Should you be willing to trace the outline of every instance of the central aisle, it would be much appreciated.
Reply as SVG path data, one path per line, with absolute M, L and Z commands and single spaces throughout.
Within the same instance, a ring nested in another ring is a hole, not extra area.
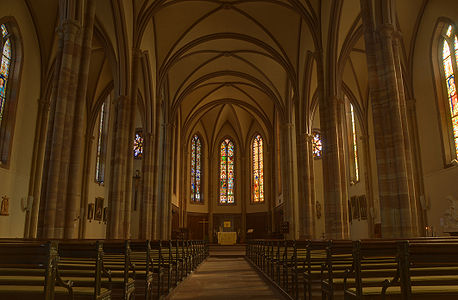
M 214 300 L 226 300 L 235 299 L 239 300 L 246 299 L 261 299 L 265 300 L 274 299 L 285 299 L 275 288 L 268 285 L 243 257 L 214 257 L 210 256 L 194 273 L 177 287 L 172 293 L 168 299 L 175 300 L 187 299 Z

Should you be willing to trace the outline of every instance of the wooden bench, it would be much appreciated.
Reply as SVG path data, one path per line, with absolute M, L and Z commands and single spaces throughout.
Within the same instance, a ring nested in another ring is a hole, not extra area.
M 58 268 L 61 275 L 62 279 L 72 281 L 74 287 L 84 288 L 88 288 L 92 289 L 91 299 L 101 299 L 99 300 L 111 299 L 111 289 L 113 281 L 112 276 L 112 272 L 104 266 L 103 255 L 104 257 L 103 247 L 103 243 L 98 241 L 69 241 L 60 241 L 58 249 L 59 257 Z

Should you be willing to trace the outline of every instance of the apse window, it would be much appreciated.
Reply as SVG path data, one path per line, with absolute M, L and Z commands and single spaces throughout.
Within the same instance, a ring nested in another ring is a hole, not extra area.
M 316 131 L 314 131 L 312 135 L 312 147 L 313 157 L 317 159 L 322 157 L 322 141 L 320 133 Z
M 201 186 L 201 179 L 202 173 L 201 169 L 202 165 L 201 159 L 202 151 L 202 144 L 200 139 L 198 135 L 194 135 L 191 141 L 191 202 L 196 203 L 203 203 L 201 191 L 202 191 Z
M 135 160 L 136 159 L 141 159 L 143 155 L 144 140 L 142 131 L 141 130 L 137 130 L 135 134 L 133 152 Z
M 440 54 L 441 78 L 444 93 L 444 97 L 438 97 L 440 101 L 440 109 L 442 121 L 442 130 L 446 160 L 446 164 L 457 163 L 458 153 L 458 102 L 455 79 L 458 69 L 458 40 L 455 29 L 451 24 L 444 27 L 442 35 L 440 37 Z
M 19 72 L 20 68 L 19 51 L 20 44 L 17 40 L 16 36 L 12 34 L 9 24 L 0 24 L 1 34 L 1 38 L 0 43 L 1 47 L 0 84 L 0 166 L 8 168 L 12 142 L 15 115 L 17 104 L 17 99 Z
M 226 139 L 221 143 L 220 150 L 220 197 L 219 204 L 235 204 L 234 187 L 235 180 L 234 167 L 234 153 L 235 155 L 234 143 L 230 139 Z
M 263 140 L 261 135 L 257 134 L 254 138 L 252 142 L 252 203 L 264 203 L 264 189 L 263 166 Z

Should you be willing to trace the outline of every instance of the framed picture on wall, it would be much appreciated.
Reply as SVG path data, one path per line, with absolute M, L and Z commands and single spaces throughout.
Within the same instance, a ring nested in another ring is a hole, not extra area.
M 88 205 L 87 218 L 88 220 L 92 220 L 94 216 L 94 203 L 89 203 Z
M 95 200 L 95 207 L 94 220 L 96 220 L 101 221 L 103 216 L 103 208 L 104 198 L 100 197 L 97 197 Z

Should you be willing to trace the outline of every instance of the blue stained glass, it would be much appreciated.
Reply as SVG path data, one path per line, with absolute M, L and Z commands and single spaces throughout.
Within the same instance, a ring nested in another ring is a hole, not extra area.
M 133 148 L 134 154 L 134 158 L 139 159 L 141 159 L 143 154 L 143 146 L 144 140 L 141 131 L 137 131 L 135 135 L 134 146 L 134 150 Z

